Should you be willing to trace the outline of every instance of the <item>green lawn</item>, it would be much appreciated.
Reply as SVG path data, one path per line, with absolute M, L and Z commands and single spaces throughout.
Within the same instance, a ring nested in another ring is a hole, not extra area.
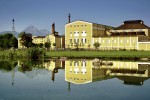
M 131 57 L 131 59 L 136 58 L 150 58 L 150 51 L 47 51 L 46 53 L 46 57 L 62 57 L 77 58 L 96 58 L 94 57 L 99 58 L 126 58 L 130 59 Z M 13 51 L 8 50 L 4 51 L 0 51 L 0 57 L 1 59 L 10 57 L 10 56 L 12 52 L 15 56 L 13 57 L 20 58 L 24 58 L 25 56 L 25 51 L 19 51 L 21 50 L 17 51 L 19 50 Z
M 150 51 L 50 51 L 45 54 L 49 57 L 88 57 L 90 58 L 97 57 L 101 58 L 99 57 L 110 58 L 110 57 L 113 58 L 123 57 L 128 58 L 137 58 L 135 57 L 139 58 L 143 58 L 145 57 L 149 58 L 150 56 Z

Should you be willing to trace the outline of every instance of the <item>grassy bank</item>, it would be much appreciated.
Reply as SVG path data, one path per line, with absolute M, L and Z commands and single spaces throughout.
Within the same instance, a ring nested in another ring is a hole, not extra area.
M 52 57 L 61 57 L 76 58 L 101 58 L 116 59 L 133 59 L 146 58 L 150 58 L 150 51 L 48 51 L 47 50 L 46 55 L 47 58 Z M 17 51 L 19 50 L 13 51 L 8 50 L 6 51 L 0 51 L 0 57 L 1 59 L 6 58 L 16 58 L 18 59 L 26 57 L 25 52 L 26 51 L 19 51 L 21 50 Z
M 49 57 L 62 57 L 77 58 L 81 58 L 79 57 L 84 58 L 106 58 L 110 59 L 108 58 L 113 59 L 117 58 L 122 59 L 133 59 L 146 58 L 150 58 L 150 51 L 49 51 L 51 52 L 47 52 L 46 55 Z

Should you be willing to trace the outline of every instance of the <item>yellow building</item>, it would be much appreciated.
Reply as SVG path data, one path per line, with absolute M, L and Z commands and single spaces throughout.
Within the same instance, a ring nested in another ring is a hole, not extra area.
M 45 44 L 45 36 L 32 36 L 32 43 L 37 44 Z M 21 38 L 18 38 L 18 49 L 27 48 L 21 44 Z
M 97 24 L 89 22 L 78 20 L 77 21 L 71 22 L 65 25 L 65 47 L 68 48 L 77 48 L 78 45 L 78 48 L 83 48 L 87 49 L 90 48 L 94 48 L 94 46 L 93 44 L 98 42 L 100 45 L 101 46 L 97 49 L 110 50 L 117 50 L 124 49 L 129 50 L 133 49 L 138 50 L 150 50 L 150 28 L 144 24 L 145 23 L 141 20 L 136 20 L 124 21 L 122 25 L 118 27 L 113 29 L 113 27 L 108 26 L 100 24 Z
M 45 36 L 32 36 L 32 40 L 33 38 L 32 42 L 35 44 L 45 44 Z
M 109 36 L 105 36 L 104 38 L 102 37 L 103 38 L 101 47 L 103 48 L 112 49 L 124 49 L 131 50 L 129 49 L 144 50 L 150 50 L 150 28 L 144 24 L 145 23 L 141 20 L 131 20 L 129 21 L 124 21 L 122 25 L 112 30 L 110 30 L 111 35 Z
M 93 47 L 94 42 L 98 42 L 97 40 L 93 40 L 95 39 L 105 35 L 106 34 L 106 30 L 112 29 L 112 27 L 100 24 L 93 23 L 85 21 L 78 20 L 73 22 L 70 22 L 70 17 L 69 15 L 69 20 L 68 24 L 65 25 L 65 47 L 68 48 L 76 48 L 78 45 L 78 48 L 93 48 Z
M 65 36 L 61 35 L 63 36 L 57 34 L 59 33 L 55 31 L 55 25 L 53 22 L 52 26 L 52 30 L 51 34 L 49 34 L 46 36 L 32 36 L 32 42 L 36 44 L 45 44 L 46 42 L 51 44 L 51 47 L 49 48 L 54 49 L 65 48 L 65 43 L 64 45 L 65 41 Z M 19 37 L 18 42 L 18 47 L 19 49 L 24 48 L 25 48 L 25 47 L 21 45 L 21 42 Z

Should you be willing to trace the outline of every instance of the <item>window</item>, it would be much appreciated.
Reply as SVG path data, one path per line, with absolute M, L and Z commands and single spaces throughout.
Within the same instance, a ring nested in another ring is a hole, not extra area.
M 86 31 L 81 32 L 82 34 L 82 36 L 86 36 Z
M 116 43 L 116 40 L 114 40 L 114 43 Z
M 72 66 L 72 61 L 70 61 L 70 66 Z
M 122 39 L 121 42 L 122 44 Z
M 77 31 L 75 31 L 74 34 L 74 36 L 79 36 L 79 32 Z
M 82 43 L 86 43 L 86 38 L 82 38 L 81 41 Z
M 70 39 L 70 43 L 72 43 L 72 39 Z
M 74 43 L 76 43 L 76 39 L 74 39 Z
M 127 40 L 127 43 L 129 43 L 129 40 Z
M 77 61 L 75 61 L 74 64 L 74 66 L 79 66 L 79 62 Z
M 81 66 L 85 67 L 86 66 L 86 62 L 84 61 L 82 61 Z
M 79 39 L 77 39 L 77 43 L 79 43 Z
M 82 44 L 83 43 L 83 39 L 81 39 Z
M 74 43 L 79 43 L 79 39 L 75 38 L 74 41 Z
M 110 43 L 110 40 L 108 40 L 108 43 Z
M 103 44 L 105 42 L 103 39 Z

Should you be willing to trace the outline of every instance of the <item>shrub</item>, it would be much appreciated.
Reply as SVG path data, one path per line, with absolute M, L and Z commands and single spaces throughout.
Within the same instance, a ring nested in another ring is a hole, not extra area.
M 34 47 L 33 48 L 29 48 L 26 53 L 27 58 L 31 59 L 32 60 L 37 60 L 42 58 L 43 56 L 44 58 L 45 52 L 43 49 Z

